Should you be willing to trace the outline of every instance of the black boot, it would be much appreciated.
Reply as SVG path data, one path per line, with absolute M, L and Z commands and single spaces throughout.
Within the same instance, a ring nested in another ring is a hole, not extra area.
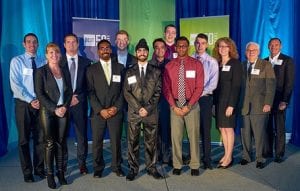
M 47 176 L 47 180 L 48 186 L 49 188 L 54 189 L 56 188 L 56 184 L 54 179 L 54 175 L 52 174 L 48 174 Z
M 57 174 L 58 179 L 60 184 L 63 185 L 67 185 L 67 182 L 64 176 L 64 172 L 63 171 L 59 171 Z

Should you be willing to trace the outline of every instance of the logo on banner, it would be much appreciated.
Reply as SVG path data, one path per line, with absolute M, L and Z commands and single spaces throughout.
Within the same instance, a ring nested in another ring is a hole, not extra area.
M 215 42 L 218 38 L 218 33 L 216 32 L 211 32 L 207 33 L 203 33 L 206 34 L 208 37 L 208 45 L 214 45 Z M 198 33 L 197 34 L 191 33 L 190 36 L 190 42 L 194 42 Z
M 93 47 L 97 46 L 97 43 L 103 39 L 105 39 L 109 41 L 110 41 L 110 35 L 104 35 L 106 34 L 101 35 L 95 34 L 83 34 L 84 44 L 84 46 Z

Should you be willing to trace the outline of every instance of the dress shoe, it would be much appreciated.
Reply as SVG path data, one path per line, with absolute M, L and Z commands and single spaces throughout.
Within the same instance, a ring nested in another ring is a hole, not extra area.
M 137 174 L 132 171 L 131 171 L 127 174 L 126 179 L 126 180 L 131 181 L 133 181 L 135 178 Z
M 118 177 L 122 177 L 125 176 L 125 175 L 121 168 L 118 169 L 114 171 L 113 171 Z
M 279 156 L 276 156 L 274 160 L 274 162 L 279 163 L 283 162 L 283 158 Z
M 266 153 L 262 155 L 264 156 L 262 157 L 267 158 L 273 158 L 273 154 L 271 153 Z
M 49 188 L 54 189 L 56 188 L 56 183 L 54 179 L 54 175 L 52 174 L 48 174 L 47 176 L 47 180 L 48 186 Z
M 34 178 L 32 174 L 28 175 L 25 175 L 24 177 L 24 181 L 28 183 L 30 183 L 34 182 Z
M 57 176 L 60 184 L 63 185 L 67 185 L 67 182 L 65 178 L 64 173 L 65 172 L 61 171 L 57 173 Z
M 199 169 L 191 169 L 191 176 L 199 176 Z
M 245 159 L 242 159 L 240 162 L 241 165 L 246 165 L 250 162 Z
M 188 165 L 190 162 L 190 156 L 188 155 L 184 156 L 186 155 L 182 155 L 182 160 L 184 165 Z
M 221 164 L 218 165 L 217 168 L 224 169 L 226 169 L 232 166 L 233 164 L 233 158 L 230 163 L 228 165 L 224 166 Z
M 79 171 L 80 169 L 80 174 L 84 175 L 88 174 L 88 170 L 86 166 L 85 165 L 81 165 L 83 166 L 80 166 Z
M 38 171 L 40 172 L 37 171 L 33 173 L 35 174 L 34 175 L 38 176 L 42 179 L 43 179 L 47 176 L 46 175 L 44 171 Z
M 213 168 L 211 164 L 209 163 L 204 163 L 202 168 L 204 169 L 208 169 L 212 170 Z
M 257 162 L 256 164 L 256 168 L 263 169 L 265 166 L 263 162 Z
M 173 171 L 173 175 L 180 175 L 181 173 L 181 169 L 178 169 L 174 168 Z
M 152 176 L 153 178 L 158 179 L 163 179 L 164 177 L 156 170 L 158 169 L 150 169 L 152 170 L 147 170 L 147 174 Z
M 102 176 L 102 171 L 95 171 L 93 177 L 96 178 L 101 178 Z

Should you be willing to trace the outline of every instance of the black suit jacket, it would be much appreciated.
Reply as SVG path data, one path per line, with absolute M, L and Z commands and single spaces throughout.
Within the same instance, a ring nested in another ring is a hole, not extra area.
M 77 79 L 76 88 L 73 94 L 77 94 L 78 95 L 77 97 L 79 101 L 79 103 L 87 103 L 87 90 L 86 73 L 87 67 L 91 64 L 91 60 L 81 56 L 78 56 L 78 62 Z M 61 60 L 60 64 L 62 68 L 67 71 L 67 77 L 71 80 L 68 64 L 67 57 L 64 55 Z
M 284 102 L 289 103 L 292 92 L 294 81 L 294 66 L 292 58 L 288 56 L 281 53 L 277 59 L 282 60 L 282 64 L 280 65 L 274 65 L 273 69 L 274 69 L 276 80 L 276 90 L 273 105 L 273 109 L 278 108 L 278 106 L 280 102 Z M 269 60 L 268 56 L 265 60 Z
M 43 107 L 47 110 L 51 112 L 54 112 L 57 107 L 57 105 L 60 95 L 59 89 L 55 79 L 50 69 L 48 64 L 47 64 L 42 67 L 37 69 L 35 77 L 35 90 L 38 100 L 40 101 L 41 107 Z M 61 67 L 61 70 L 63 82 L 64 97 L 63 101 L 63 105 L 67 108 L 69 107 L 72 97 L 72 93 L 71 82 L 69 78 L 67 76 L 68 70 L 66 70 Z
M 122 88 L 124 66 L 116 62 L 116 60 L 112 60 L 111 67 L 112 72 L 110 85 L 107 83 L 104 71 L 102 67 L 100 62 L 91 65 L 87 70 L 86 77 L 87 77 L 88 91 L 92 111 L 91 116 L 98 115 L 101 110 L 114 106 L 118 109 L 118 113 L 122 113 L 123 102 L 124 100 Z
M 138 63 L 134 63 L 126 72 L 124 83 L 124 96 L 129 106 L 135 113 L 139 113 L 140 108 L 144 107 L 150 115 L 152 111 L 154 111 L 157 106 L 160 96 L 162 83 L 161 80 L 161 73 L 160 69 L 148 63 L 146 70 L 145 81 L 146 82 L 142 92 L 141 80 L 140 75 Z

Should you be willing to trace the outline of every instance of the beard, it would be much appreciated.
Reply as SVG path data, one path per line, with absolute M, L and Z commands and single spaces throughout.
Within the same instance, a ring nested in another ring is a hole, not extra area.
M 146 61 L 148 56 L 144 55 L 141 55 L 137 57 L 138 61 L 143 62 L 145 62 Z

